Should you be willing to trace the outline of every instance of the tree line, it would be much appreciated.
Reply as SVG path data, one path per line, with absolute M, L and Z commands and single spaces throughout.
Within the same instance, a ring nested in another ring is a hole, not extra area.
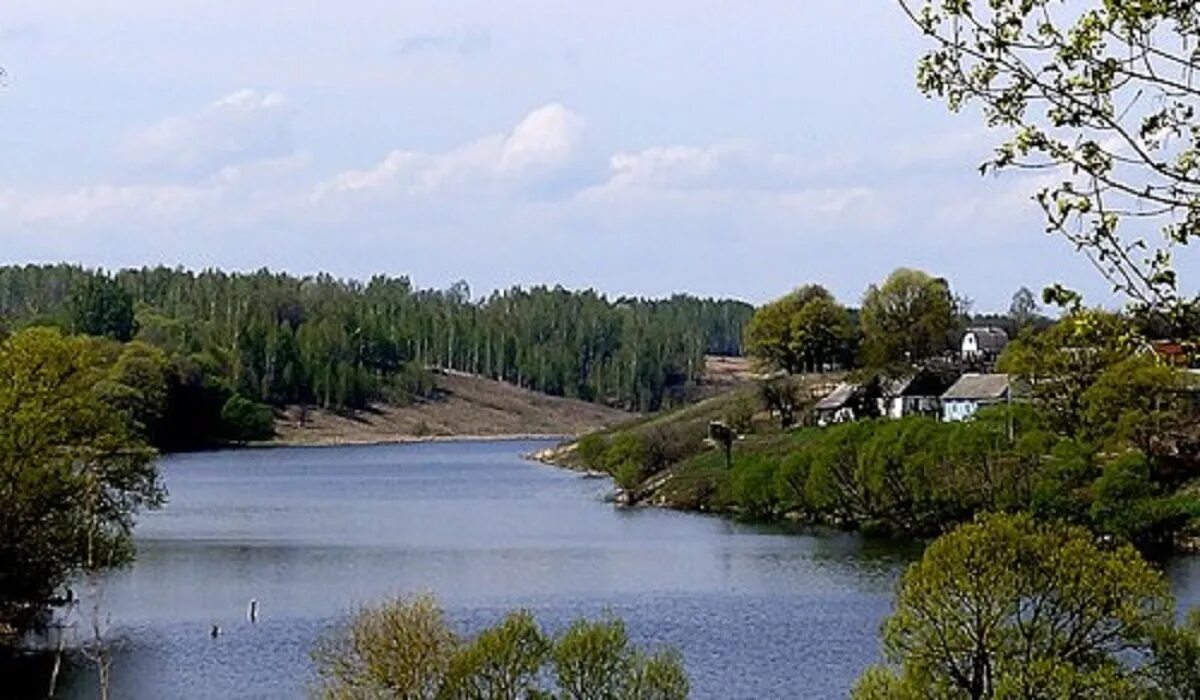
M 375 401 L 405 402 L 432 392 L 428 368 L 462 371 L 512 383 L 529 389 L 646 412 L 681 401 L 702 376 L 705 354 L 740 354 L 742 329 L 753 310 L 747 303 L 679 295 L 659 300 L 623 297 L 612 299 L 593 291 L 569 291 L 559 287 L 511 288 L 474 300 L 467 284 L 459 282 L 445 290 L 416 289 L 407 278 L 377 276 L 364 283 L 323 275 L 300 277 L 263 270 L 248 274 L 157 268 L 123 270 L 112 275 L 71 265 L 0 267 L 0 321 L 11 330 L 42 324 L 123 342 L 139 341 L 166 354 L 174 406 L 189 415 L 190 424 L 220 423 L 220 410 L 236 397 L 231 414 L 253 414 L 255 405 L 310 404 L 334 409 L 361 408 Z

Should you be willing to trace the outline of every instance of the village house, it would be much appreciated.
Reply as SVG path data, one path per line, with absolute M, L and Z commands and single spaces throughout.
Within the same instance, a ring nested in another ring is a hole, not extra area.
M 1155 356 L 1163 365 L 1179 368 L 1189 368 L 1192 363 L 1192 356 L 1187 347 L 1180 342 L 1169 340 L 1150 340 L 1137 350 L 1139 354 L 1149 354 Z
M 1002 329 L 991 325 L 984 327 L 973 327 L 966 330 L 961 341 L 960 357 L 965 362 L 994 362 L 999 356 L 1009 342 L 1008 334 Z
M 852 421 L 857 418 L 857 409 L 862 400 L 862 386 L 853 383 L 841 382 L 833 390 L 814 405 L 813 410 L 817 425 L 823 427 L 838 423 Z
M 941 396 L 952 383 L 937 373 L 926 370 L 922 370 L 908 376 L 884 380 L 881 387 L 881 395 L 878 401 L 880 415 L 887 418 L 898 419 L 915 415 L 939 416 L 941 412 Z
M 941 399 L 943 420 L 949 422 L 964 421 L 975 415 L 979 409 L 989 406 L 1010 403 L 1012 396 L 1012 389 L 1009 374 L 964 374 L 942 395 Z

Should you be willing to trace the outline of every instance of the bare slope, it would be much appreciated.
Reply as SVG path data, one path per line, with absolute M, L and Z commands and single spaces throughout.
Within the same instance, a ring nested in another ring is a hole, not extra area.
M 278 419 L 276 444 L 306 445 L 359 444 L 445 438 L 476 438 L 530 436 L 573 436 L 628 420 L 633 414 L 591 403 L 547 395 L 488 379 L 458 374 L 441 374 L 436 377 L 440 397 L 406 406 L 376 405 L 369 410 L 346 413 L 291 407 Z

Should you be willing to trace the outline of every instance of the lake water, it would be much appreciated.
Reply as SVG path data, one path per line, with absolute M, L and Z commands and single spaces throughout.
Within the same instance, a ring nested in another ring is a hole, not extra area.
M 529 608 L 552 631 L 579 616 L 619 615 L 639 643 L 675 645 L 685 657 L 696 698 L 844 698 L 855 677 L 878 656 L 877 628 L 888 611 L 895 580 L 915 549 L 842 534 L 810 536 L 736 524 L 717 518 L 646 509 L 618 510 L 602 501 L 609 484 L 526 461 L 520 455 L 547 445 L 539 442 L 466 442 L 393 446 L 232 451 L 169 457 L 161 465 L 171 496 L 167 508 L 144 517 L 137 530 L 137 564 L 106 579 L 102 602 L 118 644 L 113 671 L 113 698 L 286 698 L 302 696 L 311 677 L 307 651 L 324 630 L 359 605 L 398 593 L 433 591 L 464 630 L 495 622 L 511 607 Z M 1200 603 L 1200 560 L 1185 558 L 1170 568 L 1182 599 Z M 95 679 L 83 669 L 64 678 L 64 698 L 95 698 Z M 259 600 L 259 623 L 246 621 L 247 601 Z M 215 640 L 208 634 L 214 623 L 223 631 Z

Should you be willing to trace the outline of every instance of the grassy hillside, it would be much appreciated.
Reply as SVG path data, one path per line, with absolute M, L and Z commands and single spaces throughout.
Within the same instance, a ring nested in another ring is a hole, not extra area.
M 725 507 L 724 493 L 728 491 L 730 471 L 726 468 L 724 452 L 708 440 L 709 424 L 714 421 L 722 421 L 735 427 L 740 436 L 732 449 L 735 462 L 748 455 L 786 455 L 807 431 L 783 430 L 779 424 L 778 414 L 766 409 L 757 383 L 746 381 L 724 383 L 721 392 L 693 404 L 673 410 L 638 417 L 588 434 L 577 440 L 539 454 L 537 458 L 553 464 L 583 471 L 603 472 L 612 476 L 628 501 L 692 510 L 707 510 Z M 839 379 L 841 375 L 807 375 L 789 380 L 800 403 L 797 415 L 829 386 Z
M 279 413 L 276 423 L 276 437 L 272 444 L 303 445 L 356 444 L 456 437 L 545 436 L 574 436 L 629 420 L 634 414 L 588 402 L 552 396 L 490 379 L 457 373 L 440 373 L 435 376 L 436 390 L 432 398 L 422 399 L 405 406 L 378 404 L 364 410 L 338 412 L 292 406 Z

